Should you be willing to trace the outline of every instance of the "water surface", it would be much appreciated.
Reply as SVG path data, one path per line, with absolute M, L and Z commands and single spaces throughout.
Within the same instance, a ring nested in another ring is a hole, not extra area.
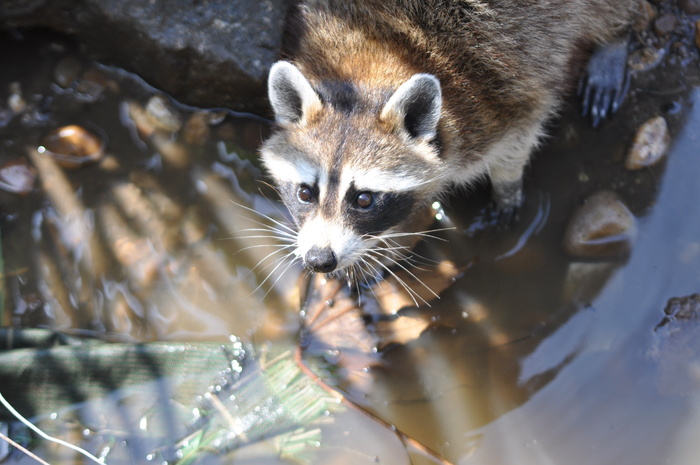
M 693 319 L 659 327 L 667 300 L 700 292 L 700 188 L 697 157 L 700 120 L 697 64 L 669 61 L 652 73 L 636 76 L 629 99 L 618 115 L 597 130 L 577 115 L 578 107 L 572 98 L 526 174 L 526 203 L 512 228 L 498 227 L 488 210 L 488 185 L 449 198 L 436 228 L 453 227 L 418 246 L 416 252 L 433 260 L 448 259 L 464 270 L 431 306 L 398 312 L 425 315 L 432 322 L 425 331 L 381 350 L 365 385 L 330 369 L 321 374 L 346 398 L 452 462 L 463 464 L 622 464 L 695 463 L 700 448 L 698 325 Z M 196 127 L 196 109 L 183 107 L 163 96 L 185 125 L 172 131 L 142 117 L 157 91 L 125 73 L 92 63 L 62 39 L 30 34 L 25 38 L 1 37 L 0 62 L 11 64 L 0 78 L 0 97 L 6 103 L 12 82 L 19 82 L 26 108 L 16 116 L 1 105 L 0 165 L 22 161 L 39 174 L 32 192 L 25 196 L 0 191 L 0 209 L 6 295 L 2 316 L 4 326 L 48 328 L 114 342 L 189 341 L 227 342 L 232 334 L 254 345 L 296 348 L 301 324 L 298 265 L 276 260 L 283 255 L 268 238 L 244 238 L 261 235 L 260 224 L 288 221 L 274 191 L 264 184 L 256 150 L 269 127 L 263 119 L 214 109 L 199 116 L 207 122 Z M 635 216 L 637 233 L 629 254 L 584 260 L 567 255 L 561 243 L 570 216 L 590 194 L 604 189 L 616 192 Z M 350 410 L 333 415 L 312 463 L 408 463 L 407 444 L 382 423 Z M 80 125 L 105 139 L 105 157 L 98 163 L 71 170 L 40 160 L 35 151 L 49 131 L 68 124 Z M 624 157 L 636 127 L 657 114 L 666 117 L 674 141 L 666 161 L 634 173 L 624 168 Z M 260 453 L 254 444 L 235 453 L 236 463 L 290 463 L 269 445 Z M 75 75 L 71 85 L 58 84 L 56 68 L 72 56 Z M 126 441 L 107 456 L 108 463 L 135 463 Z M 123 409 L 129 396 L 117 390 L 103 409 Z M 437 463 L 413 451 L 413 463 Z M 9 463 L 32 463 L 29 458 L 13 454 Z M 44 444 L 35 448 L 40 455 L 54 453 Z M 61 463 L 77 463 L 77 458 L 67 454 Z M 333 363 L 333 351 L 320 354 Z M 91 447 L 90 438 L 74 439 Z

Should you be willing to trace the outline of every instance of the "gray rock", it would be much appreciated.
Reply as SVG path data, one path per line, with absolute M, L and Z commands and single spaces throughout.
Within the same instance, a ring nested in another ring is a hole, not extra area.
M 30 27 L 45 28 L 74 36 L 94 58 L 104 63 L 120 67 L 139 75 L 151 84 L 185 103 L 203 107 L 225 106 L 230 108 L 263 111 L 267 109 L 264 85 L 269 67 L 277 58 L 281 44 L 283 26 L 288 0 L 160 0 L 156 2 L 136 0 L 0 0 L 0 29 Z
M 687 13 L 693 15 L 700 14 L 700 0 L 680 0 L 679 3 L 680 8 Z
M 651 335 L 651 343 L 647 354 L 651 360 L 657 363 L 657 376 L 656 383 L 660 391 L 666 395 L 673 394 L 685 396 L 700 389 L 700 294 L 694 294 L 689 296 L 673 298 L 669 300 L 664 311 L 665 315 Z
M 657 18 L 654 22 L 654 29 L 657 34 L 661 36 L 671 33 L 676 26 L 678 21 L 675 15 L 671 13 L 667 13 Z
M 655 331 L 674 322 L 676 320 L 696 320 L 700 321 L 700 294 L 695 294 L 678 298 L 671 298 L 668 302 L 664 310 L 665 316 L 655 329 Z

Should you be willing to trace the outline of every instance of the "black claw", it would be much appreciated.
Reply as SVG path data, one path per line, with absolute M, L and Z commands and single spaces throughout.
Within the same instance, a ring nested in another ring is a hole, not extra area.
M 603 109 L 601 103 L 602 100 L 605 93 L 605 88 L 597 87 L 594 94 L 593 100 L 592 111 L 592 115 L 596 118 L 601 118 Z
M 603 119 L 607 116 L 610 105 L 612 98 L 613 93 L 614 94 L 615 90 L 610 91 L 612 92 L 606 92 L 603 94 L 600 106 L 600 115 L 601 119 Z

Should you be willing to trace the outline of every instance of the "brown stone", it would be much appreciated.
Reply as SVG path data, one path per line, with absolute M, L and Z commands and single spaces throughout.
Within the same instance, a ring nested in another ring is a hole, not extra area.
M 660 63 L 664 55 L 664 50 L 651 47 L 647 47 L 631 53 L 628 59 L 628 66 L 630 70 L 637 71 L 645 71 L 654 67 Z
M 618 256 L 628 252 L 635 233 L 635 218 L 615 192 L 604 190 L 592 194 L 578 210 L 571 217 L 564 236 L 564 249 L 571 255 L 583 258 L 601 258 Z
M 679 7 L 685 12 L 692 15 L 700 14 L 700 0 L 679 0 Z
M 654 22 L 654 28 L 655 32 L 659 35 L 665 35 L 673 31 L 677 23 L 677 19 L 675 15 L 671 13 L 667 13 L 657 18 Z
M 625 167 L 629 170 L 636 170 L 656 164 L 666 155 L 670 144 L 670 137 L 666 121 L 662 116 L 658 116 L 643 123 L 638 130 L 627 156 L 625 163 Z
M 648 1 L 643 1 L 641 7 L 639 14 L 636 17 L 636 19 L 632 27 L 635 31 L 640 32 L 644 31 L 649 29 L 651 23 L 657 17 L 658 13 L 658 9 Z
M 26 195 L 32 191 L 36 177 L 36 171 L 23 160 L 19 159 L 10 162 L 0 167 L 0 189 L 9 192 L 21 195 Z
M 47 134 L 42 140 L 42 145 L 38 151 L 43 154 L 52 158 L 61 166 L 65 168 L 77 168 L 87 164 L 94 163 L 102 159 L 104 155 L 104 143 L 102 139 L 96 135 L 82 127 L 77 125 L 68 125 L 54 130 Z

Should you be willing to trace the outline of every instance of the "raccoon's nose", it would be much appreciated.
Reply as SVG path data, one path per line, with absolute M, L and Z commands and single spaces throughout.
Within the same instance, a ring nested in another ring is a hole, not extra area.
M 318 272 L 328 273 L 334 271 L 337 265 L 337 257 L 330 247 L 322 248 L 314 246 L 305 254 L 305 261 L 306 265 L 315 271 Z

